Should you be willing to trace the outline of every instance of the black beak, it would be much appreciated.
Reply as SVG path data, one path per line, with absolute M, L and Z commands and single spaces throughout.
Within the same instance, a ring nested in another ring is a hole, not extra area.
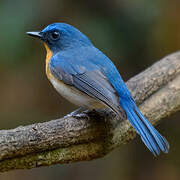
M 37 31 L 38 32 L 26 32 L 26 34 L 27 34 L 34 37 L 41 38 L 42 38 L 42 34 L 41 33 Z

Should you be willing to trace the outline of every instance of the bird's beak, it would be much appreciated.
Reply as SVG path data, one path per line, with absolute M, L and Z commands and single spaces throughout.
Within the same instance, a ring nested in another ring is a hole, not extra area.
M 42 34 L 41 33 L 37 31 L 38 32 L 26 32 L 26 34 L 34 37 L 41 38 L 42 38 Z

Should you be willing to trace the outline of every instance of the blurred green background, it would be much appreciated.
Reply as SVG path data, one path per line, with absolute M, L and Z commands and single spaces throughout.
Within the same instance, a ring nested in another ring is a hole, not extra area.
M 50 23 L 57 22 L 66 22 L 75 26 L 87 35 L 97 47 L 110 57 L 117 66 L 125 81 L 126 80 L 143 70 L 164 56 L 180 49 L 180 0 L 153 0 L 149 1 L 145 0 L 85 0 L 30 0 L 0 0 L 0 41 L 1 39 L 0 52 L 0 128 L 5 129 L 14 128 L 20 125 L 25 125 L 33 123 L 46 121 L 60 117 L 77 108 L 59 96 L 47 79 L 45 75 L 45 50 L 40 42 L 27 36 L 24 32 L 34 30 L 40 30 Z M 28 170 L 21 170 L 5 173 L 0 175 L 0 180 L 29 180 L 33 179 L 44 180 L 65 180 L 69 179 L 78 180 L 116 180 L 120 179 L 127 180 L 135 179 L 158 180 L 180 180 L 180 143 L 179 139 L 180 135 L 179 129 L 180 125 L 179 119 L 180 113 L 176 114 L 164 120 L 158 128 L 163 135 L 168 138 L 171 148 L 169 154 L 154 158 L 151 153 L 147 150 L 139 138 L 126 145 L 114 151 L 105 157 L 100 159 L 89 162 L 83 162 L 65 165 L 59 165 Z

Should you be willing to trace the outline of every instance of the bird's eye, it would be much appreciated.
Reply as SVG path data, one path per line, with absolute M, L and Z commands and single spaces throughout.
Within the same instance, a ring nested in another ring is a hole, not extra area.
M 60 36 L 60 33 L 57 31 L 53 31 L 51 34 L 52 41 L 53 40 L 58 40 Z

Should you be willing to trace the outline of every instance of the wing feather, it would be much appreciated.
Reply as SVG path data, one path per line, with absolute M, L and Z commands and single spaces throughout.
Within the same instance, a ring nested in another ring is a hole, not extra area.
M 70 65 L 66 68 L 64 70 L 64 67 L 59 64 L 54 65 L 53 62 L 50 66 L 51 73 L 59 80 L 63 81 L 65 84 L 73 86 L 82 92 L 93 98 L 94 98 L 100 101 L 104 104 L 109 107 L 116 113 L 121 116 L 122 114 L 122 110 L 120 107 L 120 99 L 112 85 L 109 82 L 105 75 L 100 70 L 100 69 L 91 70 L 87 70 L 85 67 L 79 66 L 80 70 L 79 70 L 77 65 L 72 67 Z

